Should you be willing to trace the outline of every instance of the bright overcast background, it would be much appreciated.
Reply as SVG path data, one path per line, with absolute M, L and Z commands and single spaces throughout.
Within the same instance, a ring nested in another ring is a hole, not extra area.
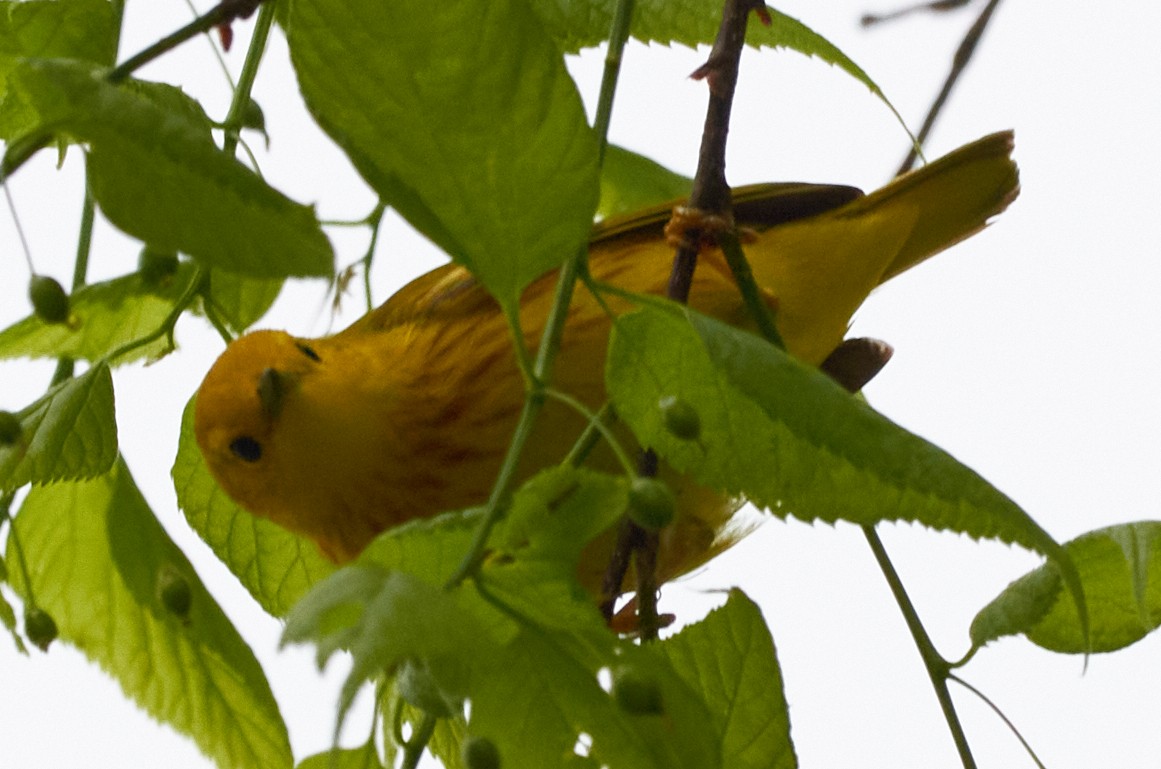
M 1099 2 L 1003 3 L 927 147 L 930 158 L 992 131 L 1014 127 L 1023 188 L 1020 198 L 988 231 L 887 285 L 859 311 L 853 333 L 884 338 L 896 347 L 896 357 L 866 392 L 872 403 L 891 418 L 949 450 L 1009 494 L 1060 542 L 1102 525 L 1161 517 L 1161 409 L 1157 400 L 1161 234 L 1161 55 L 1161 11 L 1156 3 Z M 694 621 L 720 597 L 709 591 L 740 584 L 762 606 L 778 647 L 802 767 L 955 767 L 959 761 L 917 654 L 858 528 L 773 521 L 695 578 L 664 589 L 662 608 Z M 1008 638 L 982 651 L 961 675 L 995 699 L 1051 767 L 1155 767 L 1161 755 L 1161 643 L 1156 634 L 1124 651 L 1083 660 L 1044 652 L 1021 638 Z M 222 345 L 202 321 L 187 317 L 178 327 L 179 352 L 150 367 L 119 369 L 115 376 L 122 451 L 151 504 L 261 659 L 285 715 L 298 759 L 327 747 L 341 663 L 320 680 L 308 650 L 277 651 L 280 625 L 263 613 L 187 527 L 175 504 L 170 475 L 181 409 Z M 908 139 L 885 106 L 840 71 L 790 52 L 746 52 L 730 135 L 729 181 L 799 180 L 878 186 L 890 178 Z M 0 636 L 0 764 L 7 769 L 89 766 L 205 769 L 211 765 L 189 741 L 143 716 L 111 680 L 64 643 L 23 658 Z M 872 75 L 911 125 L 918 125 L 980 3 L 954 14 L 920 15 L 865 32 L 856 24 L 862 11 L 893 9 L 897 0 L 796 1 L 778 7 L 828 37 Z M 883 526 L 881 534 L 939 648 L 951 659 L 966 651 L 969 620 L 1006 584 L 1039 563 L 1030 553 L 908 526 Z M 299 201 L 317 203 L 324 219 L 358 219 L 374 200 L 301 110 L 281 33 L 275 32 L 254 92 L 271 129 L 269 153 L 250 135 L 267 179 Z M 627 54 L 611 140 L 692 174 L 705 103 L 705 87 L 686 78 L 705 56 L 687 49 L 633 46 Z M 68 283 L 81 198 L 79 153 L 74 150 L 61 173 L 48 152 L 18 173 L 11 186 L 39 270 Z M 229 93 L 205 40 L 196 40 L 139 74 L 181 84 L 221 119 Z M 980 767 L 1032 767 L 1017 742 L 985 704 L 951 685 Z M 315 336 L 353 320 L 360 301 L 350 297 L 343 317 L 332 322 L 321 281 L 291 288 L 262 324 Z M 383 232 L 374 283 L 379 300 L 441 258 L 393 219 Z M 181 0 L 128 2 L 122 58 L 188 21 L 190 12 Z M 0 325 L 26 315 L 26 268 L 8 217 L 0 220 Z M 43 393 L 51 364 L 0 363 L 0 408 L 19 409 Z M 139 247 L 105 226 L 97 230 L 91 279 L 132 271 Z M 572 62 L 587 103 L 595 102 L 600 60 L 594 53 Z M 331 230 L 342 267 L 359 257 L 366 232 Z M 228 66 L 239 71 L 251 25 L 242 22 Z M 346 739 L 362 739 L 368 714 L 364 706 Z

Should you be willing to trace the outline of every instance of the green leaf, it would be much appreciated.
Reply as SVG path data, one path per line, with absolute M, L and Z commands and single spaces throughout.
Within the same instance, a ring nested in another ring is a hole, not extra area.
M 586 244 L 597 196 L 596 145 L 579 96 L 558 50 L 525 3 L 519 0 L 383 3 L 378 0 L 297 0 L 290 7 L 289 44 L 302 91 L 315 118 L 348 155 L 370 185 L 417 228 L 468 269 L 506 306 L 514 307 L 521 287 L 576 254 Z
M 1012 583 L 976 615 L 971 624 L 969 633 L 973 648 L 977 649 L 999 638 L 1025 632 L 1043 619 L 1056 603 L 1062 588 L 1059 570 L 1047 567 L 1035 569 Z M 1092 597 L 1086 591 L 1086 598 Z
M 373 740 L 358 748 L 348 749 L 341 749 L 337 748 L 313 755 L 306 758 L 297 765 L 296 769 L 384 769 Z
M 510 509 L 490 541 L 492 547 L 513 557 L 555 559 L 571 569 L 587 543 L 619 519 L 626 509 L 628 484 L 625 478 L 582 468 L 563 465 L 549 468 L 525 482 L 515 494 Z
M 489 553 L 477 577 L 450 591 L 441 587 L 460 564 L 480 523 L 480 510 L 444 514 L 391 529 L 374 540 L 357 562 L 315 587 L 293 610 L 284 637 L 285 642 L 313 641 L 321 664 L 341 648 L 351 650 L 355 662 L 342 694 L 343 714 L 359 685 L 380 673 L 419 668 L 426 681 L 423 701 L 434 705 L 467 698 L 473 703 L 467 733 L 495 741 L 506 766 L 554 766 L 569 756 L 582 732 L 593 737 L 593 750 L 609 766 L 639 769 L 716 766 L 717 737 L 702 699 L 657 654 L 636 660 L 633 646 L 620 642 L 606 627 L 591 598 L 578 585 L 575 570 L 585 542 L 619 516 L 625 505 L 625 482 L 620 478 L 572 468 L 554 468 L 528 481 L 514 496 L 507 515 L 494 532 Z M 666 704 L 664 717 L 624 713 L 599 683 L 599 671 L 631 659 L 657 681 Z M 440 736 L 440 755 L 454 755 L 463 734 L 453 729 Z M 410 720 L 414 712 L 405 708 L 401 717 Z
M 80 376 L 62 383 L 18 414 L 22 425 L 22 436 L 15 445 L 0 447 L 0 490 L 11 491 L 29 483 L 37 484 L 91 478 L 108 470 L 117 457 L 117 440 L 112 379 L 108 366 L 98 363 Z
M 435 730 L 427 744 L 427 749 L 445 769 L 465 769 L 462 761 L 461 746 L 466 736 L 466 720 L 460 712 L 449 717 L 441 718 L 436 722 Z M 398 693 L 397 681 L 387 682 L 378 691 L 381 715 L 385 723 L 407 723 L 413 731 L 422 722 L 425 712 L 407 703 Z M 388 768 L 396 765 L 395 758 L 402 749 L 394 740 L 386 738 L 383 742 L 385 762 Z
M 941 449 L 901 428 L 851 396 L 824 375 L 755 336 L 676 305 L 656 305 L 616 320 L 607 365 L 607 386 L 619 416 L 628 423 L 642 444 L 650 446 L 678 470 L 691 473 L 705 485 L 739 494 L 780 516 L 792 515 L 806 521 L 846 521 L 865 525 L 890 520 L 914 521 L 935 528 L 1018 544 L 1046 555 L 1060 565 L 1076 601 L 1084 602 L 1074 568 L 1063 549 L 1011 500 Z M 702 436 L 696 443 L 677 438 L 666 429 L 659 399 L 672 395 L 690 403 L 702 418 Z
M 427 746 L 432 755 L 438 758 L 446 769 L 464 769 L 460 748 L 467 734 L 466 720 L 460 713 L 453 717 L 441 719 L 437 722 L 436 728 Z M 400 701 L 414 715 L 409 720 L 413 727 L 419 723 L 419 713 Z
M 210 595 L 183 554 L 165 534 L 122 463 L 109 473 L 90 481 L 32 488 L 14 522 L 29 564 L 31 585 L 16 584 L 24 596 L 33 591 L 38 604 L 56 620 L 61 636 L 118 680 L 125 692 L 147 712 L 191 738 L 222 767 L 268 769 L 293 765 L 286 729 L 264 675 L 253 654 Z M 159 602 L 155 579 L 163 569 L 178 571 L 190 585 L 193 599 L 187 621 L 179 620 Z
M 385 531 L 372 541 L 359 558 L 358 563 L 389 571 L 406 573 L 429 585 L 444 585 L 458 569 L 470 548 L 482 517 L 482 509 L 477 508 L 464 511 L 443 513 L 430 519 L 417 519 Z M 463 595 L 460 599 L 464 608 L 474 613 L 476 622 L 487 626 L 491 634 L 501 640 L 510 640 L 516 631 L 513 625 L 492 609 L 469 595 Z
M 112 66 L 115 60 L 118 29 L 113 4 L 106 0 L 20 0 L 0 3 L 0 56 L 19 57 L 68 58 Z
M 430 519 L 416 519 L 386 531 L 373 540 L 360 556 L 360 562 L 377 565 L 385 569 L 405 571 L 433 584 L 441 584 L 452 576 L 468 550 L 481 517 L 481 509 L 471 509 L 466 511 L 444 513 Z
M 646 157 L 614 145 L 608 145 L 602 169 L 599 206 L 597 211 L 599 218 L 604 219 L 628 213 L 676 199 L 688 197 L 692 183 L 692 179 L 676 173 Z
M 23 57 L 75 59 L 101 65 L 113 65 L 119 31 L 112 3 L 107 0 L 23 0 L 19 2 L 0 2 L 0 140 L 9 141 L 35 125 L 35 114 L 20 95 L 8 93 L 7 76 Z
M 37 130 L 66 135 L 89 145 L 90 189 L 105 215 L 121 229 L 163 252 L 183 252 L 209 265 L 259 278 L 331 274 L 333 254 L 312 209 L 289 200 L 216 146 L 199 107 L 173 87 L 135 82 L 115 86 L 106 81 L 101 70 L 75 62 L 59 60 L 25 60 L 10 74 L 10 85 L 37 115 Z
M 578 652 L 579 647 L 566 631 L 550 631 L 526 625 L 518 638 L 479 664 L 472 678 L 470 733 L 495 741 L 505 766 L 560 766 L 572 753 L 580 733 L 591 735 L 592 752 L 605 766 L 628 769 L 711 769 L 720 765 L 716 751 L 719 738 L 706 705 L 692 692 L 660 656 L 627 644 L 620 647 L 620 654 L 597 657 Z M 631 664 L 659 686 L 665 712 L 656 716 L 626 713 L 598 683 L 598 671 L 604 666 Z
M 315 545 L 266 520 L 258 518 L 237 506 L 217 485 L 211 475 L 197 446 L 193 428 L 194 400 L 190 399 L 183 413 L 177 454 L 172 471 L 178 504 L 190 525 L 266 611 L 281 618 L 309 588 L 334 570 L 334 566 L 324 559 Z
M 772 637 L 758 607 L 739 590 L 733 589 L 724 606 L 711 612 L 707 617 L 657 645 L 678 675 L 694 690 L 701 694 L 721 735 L 721 765 L 741 769 L 792 769 L 798 765 L 791 740 L 788 708 L 783 691 L 782 678 Z
M 636 0 L 630 33 L 632 37 L 642 42 L 668 44 L 677 43 L 693 48 L 714 43 L 721 21 L 722 3 L 702 0 Z M 531 6 L 566 53 L 602 44 L 607 40 L 616 4 L 616 0 L 592 0 L 564 3 L 557 0 L 533 0 Z M 880 96 L 880 91 L 863 70 L 826 39 L 795 19 L 767 6 L 772 21 L 768 27 L 752 14 L 747 27 L 747 44 L 756 47 L 786 48 L 840 67 Z
M 597 610 L 596 596 L 590 594 L 579 584 L 578 572 L 604 572 L 610 548 L 595 547 L 585 551 L 591 541 L 621 519 L 627 506 L 627 481 L 623 477 L 567 466 L 552 467 L 529 480 L 516 492 L 508 513 L 488 541 L 493 554 L 485 563 L 481 574 L 490 593 L 502 599 L 506 605 L 540 626 L 569 630 L 590 644 L 601 646 L 607 633 Z
M 335 732 L 336 737 L 362 683 L 384 672 L 392 673 L 405 662 L 420 664 L 438 688 L 450 698 L 462 699 L 467 693 L 471 661 L 483 654 L 489 645 L 495 643 L 487 627 L 472 610 L 464 609 L 460 596 L 466 591 L 446 591 L 403 571 L 390 571 L 371 563 L 360 563 L 342 568 L 318 584 L 291 610 L 283 635 L 283 644 L 313 641 L 318 645 L 317 657 L 320 669 L 337 650 L 351 651 L 352 666 L 342 688 Z
M 194 275 L 194 266 L 187 263 L 180 266 L 177 272 L 158 284 L 152 284 L 136 273 L 100 283 L 89 284 L 77 290 L 70 297 L 71 318 L 69 323 L 46 323 L 33 314 L 0 332 L 0 358 L 30 357 L 39 358 L 66 356 L 76 359 L 96 361 L 125 345 L 158 331 L 189 288 Z M 143 358 L 160 356 L 171 349 L 172 340 L 163 336 L 109 362 L 115 366 Z
M 1110 652 L 1129 646 L 1156 629 L 1161 622 L 1161 521 L 1144 521 L 1102 528 L 1082 535 L 1063 545 L 1079 572 L 1089 607 L 1090 645 L 1086 639 L 1074 605 L 1059 596 L 1059 574 L 1054 563 L 1046 564 L 1015 581 L 981 611 L 973 621 L 971 631 L 973 646 L 978 647 L 1003 635 L 1023 633 L 1033 642 L 1048 650 L 1067 653 Z
M 229 330 L 239 335 L 260 319 L 269 309 L 277 298 L 283 285 L 283 281 L 245 277 L 223 270 L 214 269 L 211 273 L 209 288 L 205 296 L 205 312 L 211 312 L 225 323 Z

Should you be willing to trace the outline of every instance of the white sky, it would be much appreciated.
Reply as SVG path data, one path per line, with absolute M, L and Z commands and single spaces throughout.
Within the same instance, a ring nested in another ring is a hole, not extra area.
M 1024 193 L 990 230 L 895 281 L 874 296 L 858 314 L 853 333 L 881 337 L 896 346 L 896 357 L 867 391 L 883 413 L 952 452 L 1009 494 L 1059 540 L 1112 523 L 1158 517 L 1161 413 L 1153 390 L 1160 370 L 1150 348 L 1158 338 L 1161 148 L 1161 61 L 1155 52 L 1161 13 L 1153 3 L 1099 3 L 1004 3 L 928 146 L 930 158 L 994 130 L 1015 127 Z M 695 579 L 665 589 L 663 608 L 693 620 L 716 598 L 701 591 L 740 585 L 762 605 L 778 647 L 802 767 L 954 767 L 958 760 L 916 652 L 858 529 L 772 521 Z M 1000 704 L 1051 767 L 1154 766 L 1161 752 L 1159 643 L 1155 635 L 1120 653 L 1094 657 L 1083 675 L 1080 659 L 1049 654 L 1021 639 L 1007 639 L 981 652 L 961 673 Z M 838 71 L 791 53 L 747 52 L 734 112 L 729 173 L 732 184 L 787 179 L 878 186 L 890 176 L 907 142 L 888 110 Z M 169 476 L 181 408 L 220 349 L 216 335 L 190 318 L 179 326 L 180 353 L 149 368 L 116 372 L 122 450 L 149 500 L 262 660 L 288 721 L 297 758 L 327 747 L 339 669 L 320 681 L 308 651 L 276 652 L 279 623 L 265 616 L 191 532 L 175 507 Z M 54 769 L 80 765 L 198 769 L 210 766 L 188 740 L 144 718 L 109 679 L 63 643 L 23 659 L 0 637 L 0 762 L 4 767 Z M 975 9 L 944 17 L 920 16 L 866 33 L 855 25 L 861 11 L 893 9 L 894 0 L 824 4 L 798 0 L 778 6 L 828 37 L 872 75 L 909 121 L 917 126 Z M 881 532 L 932 635 L 947 657 L 962 654 L 973 613 L 1038 559 L 1019 550 L 904 526 Z M 686 173 L 692 173 L 705 102 L 704 86 L 685 79 L 705 54 L 639 45 L 628 52 L 611 138 Z M 266 177 L 297 200 L 318 203 L 323 217 L 358 218 L 372 205 L 339 155 L 306 124 L 287 69 L 285 47 L 277 31 L 255 91 L 271 129 L 271 155 L 261 157 Z M 68 282 L 80 199 L 79 166 L 75 152 L 61 174 L 46 154 L 19 173 L 12 187 L 39 269 Z M 141 74 L 182 83 L 219 118 L 228 94 L 204 41 L 196 41 Z M 991 711 L 964 691 L 952 688 L 980 767 L 1032 766 Z M 386 229 L 375 284 L 380 299 L 440 258 L 396 221 Z M 263 323 L 308 335 L 328 330 L 321 282 L 292 289 Z M 26 270 L 7 217 L 0 217 L 0 325 L 25 315 Z M 127 53 L 189 19 L 180 0 L 128 4 Z M 52 366 L 0 363 L 0 408 L 17 409 L 40 395 Z M 104 226 L 96 233 L 93 280 L 132 270 L 138 247 Z M 342 265 L 358 257 L 365 236 L 332 230 Z M 586 101 L 596 96 L 598 57 L 575 63 Z M 250 24 L 241 24 L 230 66 L 239 69 Z

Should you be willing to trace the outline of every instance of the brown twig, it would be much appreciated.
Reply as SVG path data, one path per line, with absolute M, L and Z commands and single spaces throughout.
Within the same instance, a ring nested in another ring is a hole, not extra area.
M 757 0 L 726 0 L 719 32 L 707 61 L 692 74 L 693 78 L 706 80 L 710 92 L 697 169 L 687 206 L 676 209 L 666 234 L 675 242 L 676 252 L 667 292 L 669 298 L 683 303 L 688 300 L 699 249 L 704 242 L 712 242 L 717 231 L 732 229 L 731 192 L 725 176 L 726 143 L 733 98 L 750 11 L 756 12 L 765 24 L 770 22 L 764 3 Z M 660 623 L 657 607 L 656 563 L 659 536 L 628 521 L 623 526 L 616 549 L 606 574 L 604 589 L 606 617 L 612 615 L 612 602 L 620 591 L 628 565 L 630 552 L 634 553 L 638 629 L 642 640 L 656 639 Z M 653 476 L 657 473 L 658 458 L 650 448 L 641 454 L 639 469 L 640 476 Z
M 921 147 L 925 141 L 959 78 L 972 58 L 979 42 L 983 35 L 1000 0 L 988 0 L 987 4 L 975 22 L 969 29 L 954 56 L 952 66 L 940 92 L 932 104 L 922 126 L 917 135 L 916 140 L 897 172 L 897 176 L 912 170 L 918 157 L 917 147 Z
M 897 9 L 887 13 L 881 14 L 865 13 L 859 21 L 862 26 L 867 27 L 894 20 L 919 12 L 943 12 L 955 9 L 969 4 L 972 0 L 934 0 L 930 2 L 925 2 Z
M 719 32 L 707 61 L 690 75 L 695 79 L 704 79 L 709 87 L 709 99 L 699 155 L 699 161 L 687 207 L 675 211 L 675 218 L 695 214 L 706 219 L 709 227 L 684 222 L 667 293 L 670 299 L 682 302 L 687 301 L 698 252 L 703 240 L 712 238 L 713 229 L 732 226 L 731 191 L 725 176 L 725 158 L 729 121 L 749 15 L 751 11 L 758 13 L 765 24 L 770 22 L 764 3 L 753 0 L 726 0 Z

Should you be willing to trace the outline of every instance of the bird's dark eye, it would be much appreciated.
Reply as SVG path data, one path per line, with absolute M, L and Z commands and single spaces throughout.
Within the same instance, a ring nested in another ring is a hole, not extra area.
M 246 436 L 242 436 L 231 442 L 229 446 L 230 451 L 237 457 L 242 460 L 249 463 L 256 462 L 261 459 L 263 453 L 261 444 L 253 438 Z
M 308 345 L 303 343 L 296 343 L 296 347 L 307 357 L 317 362 L 321 362 L 320 358 L 314 349 Z

